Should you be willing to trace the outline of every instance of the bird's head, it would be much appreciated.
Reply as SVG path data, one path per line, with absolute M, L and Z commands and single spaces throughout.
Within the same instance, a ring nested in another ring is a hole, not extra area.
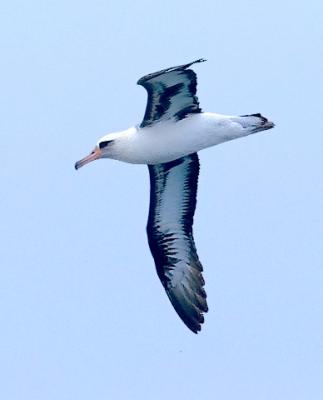
M 114 140 L 113 134 L 108 134 L 102 138 L 98 141 L 95 147 L 90 154 L 75 163 L 75 169 L 78 169 L 90 162 L 101 158 L 110 158 L 110 152 L 112 143 Z

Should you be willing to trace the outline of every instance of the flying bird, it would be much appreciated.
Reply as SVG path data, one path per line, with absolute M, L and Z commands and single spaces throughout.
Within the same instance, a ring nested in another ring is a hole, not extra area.
M 204 321 L 204 315 L 208 310 L 202 273 L 203 269 L 198 257 L 194 241 L 192 228 L 195 209 L 200 164 L 197 152 L 205 148 L 272 128 L 275 125 L 259 113 L 239 116 L 224 115 L 202 111 L 196 94 L 197 82 L 196 73 L 189 67 L 207 60 L 199 59 L 190 63 L 165 69 L 142 77 L 137 83 L 145 88 L 148 93 L 148 98 L 144 117 L 140 125 L 118 132 L 109 133 L 100 139 L 91 153 L 75 164 L 76 170 L 95 159 L 108 158 L 136 164 L 147 164 L 150 178 L 150 202 L 147 228 L 148 242 L 155 264 L 158 276 L 176 312 L 188 328 L 195 333 L 201 330 L 201 325 Z

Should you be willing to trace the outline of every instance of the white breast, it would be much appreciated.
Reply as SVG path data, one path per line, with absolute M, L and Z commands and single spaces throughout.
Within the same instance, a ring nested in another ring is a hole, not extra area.
M 111 158 L 131 163 L 154 164 L 164 163 L 201 150 L 208 147 L 248 134 L 235 117 L 228 116 L 211 113 L 201 113 L 197 114 L 193 114 L 186 118 L 176 122 L 171 120 L 167 121 L 163 121 L 148 127 L 140 128 L 130 128 L 113 143 Z

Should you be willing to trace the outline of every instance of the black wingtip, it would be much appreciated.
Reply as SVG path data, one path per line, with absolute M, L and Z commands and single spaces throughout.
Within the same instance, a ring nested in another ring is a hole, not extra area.
M 208 59 L 201 58 L 193 62 L 195 63 L 206 62 L 207 60 Z
M 201 59 L 198 59 L 192 62 L 185 65 L 183 65 L 184 70 L 185 69 L 189 67 L 194 64 L 204 62 L 208 61 L 207 60 L 203 58 L 199 58 Z
M 197 63 L 206 62 L 207 60 L 203 58 L 201 58 L 192 62 L 185 64 L 167 68 L 153 73 L 151 73 L 140 78 L 137 82 L 138 85 L 141 85 L 145 87 L 145 82 L 151 80 L 149 79 L 155 78 L 160 75 L 170 72 L 178 70 L 185 70 L 191 66 L 192 65 Z
M 189 330 L 193 333 L 197 335 L 201 331 L 204 320 L 201 322 L 195 320 L 191 320 L 186 318 L 182 316 L 178 313 L 182 321 Z

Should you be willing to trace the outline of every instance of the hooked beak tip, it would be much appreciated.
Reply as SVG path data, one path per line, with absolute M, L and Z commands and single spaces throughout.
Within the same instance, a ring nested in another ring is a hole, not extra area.
M 83 166 L 84 165 L 101 157 L 101 151 L 97 146 L 89 155 L 80 160 L 75 163 L 74 168 L 77 170 Z

